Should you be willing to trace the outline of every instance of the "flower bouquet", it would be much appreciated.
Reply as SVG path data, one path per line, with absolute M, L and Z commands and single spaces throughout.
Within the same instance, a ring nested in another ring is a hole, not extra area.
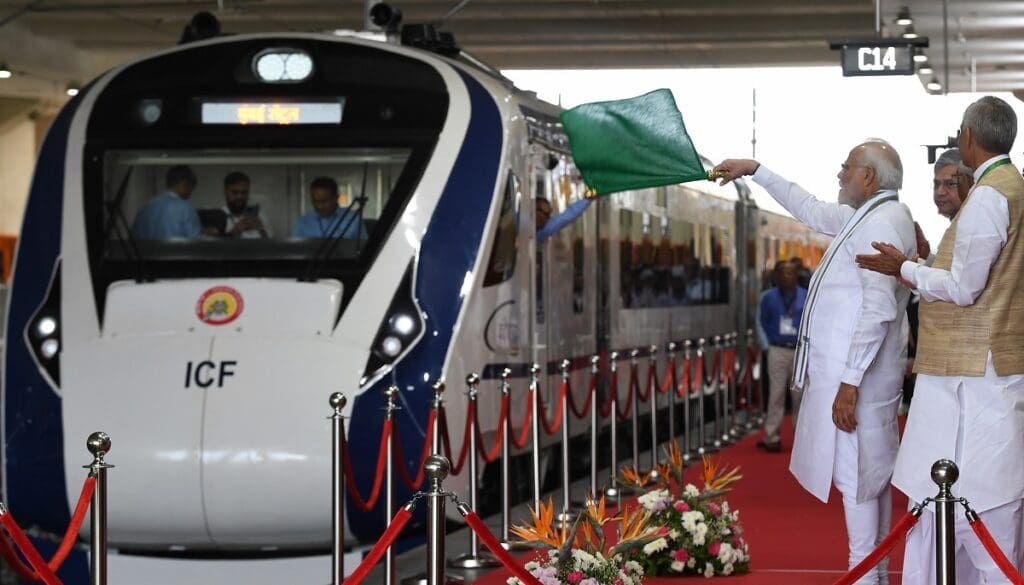
M 604 497 L 597 502 L 589 500 L 585 510 L 579 514 L 571 525 L 555 521 L 554 504 L 549 500 L 547 504 L 540 502 L 538 511 L 531 508 L 533 524 L 529 526 L 514 526 L 512 532 L 525 542 L 546 545 L 550 548 L 545 557 L 526 563 L 525 568 L 544 585 L 641 585 L 644 573 L 641 564 L 631 557 L 640 556 L 643 547 L 667 535 L 665 528 L 652 522 L 652 514 L 644 509 L 624 510 L 619 516 L 610 517 L 606 514 Z M 619 541 L 610 547 L 605 539 L 605 523 L 619 522 Z M 507 580 L 508 585 L 522 585 L 519 579 L 512 577 Z
M 673 444 L 667 450 L 668 458 L 659 468 L 660 480 L 652 484 L 649 476 L 641 476 L 634 470 L 624 470 L 619 481 L 634 488 L 649 489 L 637 499 L 642 511 L 650 514 L 653 522 L 668 529 L 666 534 L 643 545 L 642 554 L 634 559 L 642 566 L 644 573 L 651 576 L 702 575 L 706 577 L 746 572 L 749 568 L 750 555 L 738 517 L 740 513 L 732 510 L 722 496 L 730 489 L 729 485 L 742 478 L 737 467 L 727 471 L 721 469 L 707 457 L 702 458 L 703 468 L 701 477 L 704 485 L 703 491 L 692 484 L 682 484 L 682 459 L 677 445 Z

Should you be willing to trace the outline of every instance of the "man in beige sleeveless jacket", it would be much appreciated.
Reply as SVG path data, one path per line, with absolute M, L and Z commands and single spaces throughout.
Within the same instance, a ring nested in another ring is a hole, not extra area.
M 895 468 L 893 484 L 917 503 L 938 492 L 930 477 L 931 464 L 942 457 L 956 462 L 961 472 L 952 492 L 970 502 L 1017 570 L 1024 569 L 1024 349 L 1024 240 L 1020 237 L 1024 221 L 1024 180 L 1007 157 L 1016 136 L 1016 117 L 1011 107 L 999 98 L 984 97 L 966 109 L 960 131 L 959 147 L 964 163 L 974 170 L 975 185 L 941 241 L 932 267 L 912 263 L 887 244 L 874 244 L 881 254 L 857 256 L 860 267 L 897 276 L 921 293 L 919 346 L 914 369 L 918 374 L 915 396 Z M 980 544 L 959 510 L 955 534 L 957 575 L 959 584 L 1008 582 Z M 930 508 L 907 539 L 903 584 L 914 585 L 935 583 L 934 514 Z

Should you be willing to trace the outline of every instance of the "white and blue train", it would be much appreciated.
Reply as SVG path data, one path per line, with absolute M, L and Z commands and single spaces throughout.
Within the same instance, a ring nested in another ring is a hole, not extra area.
M 401 389 L 397 427 L 408 458 L 418 457 L 435 379 L 448 379 L 447 410 L 457 442 L 466 408 L 460 382 L 470 371 L 483 374 L 480 421 L 493 430 L 499 405 L 496 377 L 505 366 L 513 369 L 513 412 L 522 412 L 529 363 L 547 364 L 543 392 L 552 397 L 560 359 L 573 359 L 575 387 L 582 392 L 591 354 L 745 330 L 750 324 L 763 270 L 796 245 L 810 259 L 823 242 L 790 220 L 756 210 L 742 185 L 723 188 L 710 183 L 617 194 L 592 205 L 579 220 L 539 245 L 535 237 L 535 199 L 546 198 L 557 212 L 584 194 L 554 107 L 451 51 L 434 51 L 336 35 L 284 34 L 220 37 L 183 45 L 116 68 L 94 81 L 62 109 L 42 145 L 22 225 L 8 308 L 2 391 L 3 500 L 46 550 L 46 534 L 62 534 L 90 460 L 83 440 L 96 429 L 112 435 L 109 505 L 110 583 L 322 583 L 330 575 L 330 437 L 328 395 L 339 390 L 347 395 L 348 436 L 357 483 L 366 493 L 374 477 L 386 385 Z M 131 229 L 137 211 L 162 189 L 170 167 L 189 167 L 197 180 L 190 199 L 204 228 L 201 237 L 145 239 Z M 334 179 L 348 220 L 361 223 L 362 238 L 293 237 L 296 219 L 313 210 L 308 187 L 318 176 Z M 249 178 L 248 210 L 262 218 L 268 238 L 223 238 L 225 175 L 238 171 Z M 374 541 L 388 514 L 379 508 L 370 515 L 349 507 L 349 531 L 363 541 Z M 60 572 L 66 583 L 86 583 L 86 554 L 77 551 Z M 465 486 L 465 472 L 448 485 Z

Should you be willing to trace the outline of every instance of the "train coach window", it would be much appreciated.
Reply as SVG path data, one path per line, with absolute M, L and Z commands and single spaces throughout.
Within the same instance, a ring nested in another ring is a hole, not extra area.
M 502 201 L 490 257 L 484 279 L 484 287 L 495 285 L 506 281 L 513 276 L 517 258 L 517 236 L 519 228 L 519 210 L 522 198 L 522 191 L 520 182 L 514 173 L 509 172 Z

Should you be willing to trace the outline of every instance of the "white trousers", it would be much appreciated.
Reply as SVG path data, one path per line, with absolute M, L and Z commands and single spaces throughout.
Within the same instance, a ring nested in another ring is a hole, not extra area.
M 955 561 L 957 585 L 994 584 L 1010 583 L 985 550 L 965 518 L 962 508 L 958 505 L 955 513 L 956 525 L 955 532 L 956 546 Z M 934 503 L 927 508 L 907 537 L 902 585 L 932 585 L 936 583 L 935 532 Z M 980 518 L 1006 556 L 1020 573 L 1024 568 L 1024 501 L 1019 500 L 978 514 Z
M 837 432 L 835 458 L 833 474 L 833 483 L 842 494 L 849 549 L 848 566 L 851 569 L 869 555 L 889 532 L 891 524 L 892 508 L 891 488 L 887 488 L 876 498 L 857 503 L 858 470 L 858 446 L 856 433 Z M 888 560 L 884 559 L 878 566 L 855 583 L 858 585 L 888 585 Z

